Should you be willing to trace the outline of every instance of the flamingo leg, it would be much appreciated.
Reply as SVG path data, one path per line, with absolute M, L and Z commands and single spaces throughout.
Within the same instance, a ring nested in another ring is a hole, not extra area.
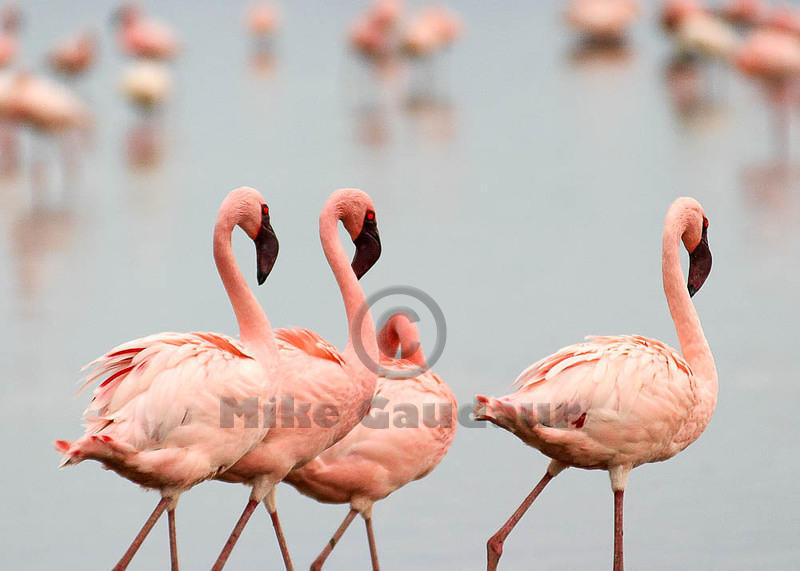
M 380 571 L 375 540 L 373 530 L 371 517 L 365 518 L 365 522 L 368 538 L 369 545 L 373 571 Z
M 320 571 L 325 561 L 330 554 L 337 543 L 358 512 L 354 509 L 351 509 L 345 518 L 323 550 L 311 565 L 311 571 Z
M 250 500 L 247 504 L 244 510 L 222 550 L 212 569 L 214 571 L 221 571 L 230 555 L 230 554 L 245 526 L 258 504 L 256 500 Z
M 614 492 L 614 550 L 613 571 L 623 571 L 623 500 L 624 490 L 618 490 Z
M 502 553 L 503 545 L 504 541 L 531 505 L 544 488 L 554 476 L 548 470 L 543 477 L 508 520 L 500 529 L 497 533 L 490 538 L 487 544 L 487 571 L 495 571 Z
M 115 571 L 123 571 L 125 570 L 147 536 L 170 502 L 171 498 L 162 497 L 162 498 L 141 529 L 124 555 L 113 569 Z
M 170 541 L 171 571 L 179 571 L 178 555 L 177 550 L 176 521 L 175 523 L 175 509 L 173 508 L 168 510 L 169 537 Z
M 286 571 L 293 571 L 293 567 L 285 539 L 276 509 L 272 510 L 271 511 L 265 499 L 265 506 L 267 506 L 282 555 Z

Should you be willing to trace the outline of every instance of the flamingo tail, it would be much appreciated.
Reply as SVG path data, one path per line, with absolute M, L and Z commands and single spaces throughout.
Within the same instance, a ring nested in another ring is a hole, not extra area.
M 85 436 L 73 442 L 65 440 L 56 440 L 54 444 L 56 450 L 62 454 L 62 460 L 58 467 L 60 468 L 79 463 L 87 459 L 93 459 L 101 461 L 128 456 L 136 451 L 130 446 L 122 443 L 107 435 L 94 435 Z

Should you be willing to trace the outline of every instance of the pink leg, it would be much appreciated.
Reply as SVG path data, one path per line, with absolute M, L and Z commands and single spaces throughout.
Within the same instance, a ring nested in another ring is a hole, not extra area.
M 340 526 L 335 532 L 333 536 L 323 550 L 311 565 L 311 571 L 320 571 L 325 561 L 330 554 L 337 543 L 358 512 L 353 509 L 351 509 Z
M 282 555 L 284 562 L 286 571 L 293 571 L 293 567 L 286 543 L 278 517 L 277 510 L 273 512 L 270 512 L 270 516 L 275 532 Z
M 130 546 L 121 559 L 113 569 L 115 571 L 124 571 L 129 566 L 130 562 L 153 527 L 171 500 L 168 498 L 162 498 Z
M 234 529 L 228 539 L 212 569 L 214 571 L 221 571 L 230 555 L 231 552 L 243 530 L 247 522 L 258 505 L 258 501 L 250 500 L 247 504 L 242 514 L 236 524 Z
M 175 508 L 168 510 L 169 537 L 170 541 L 171 571 L 179 571 L 177 548 L 177 542 L 175 522 Z
M 371 517 L 365 519 L 365 523 L 367 531 L 369 545 L 372 564 L 373 571 L 379 571 L 379 565 L 376 546 L 374 536 Z
M 619 490 L 614 492 L 614 524 L 615 528 L 614 533 L 614 550 L 613 571 L 623 571 L 623 500 L 624 490 Z
M 548 471 L 509 519 L 500 529 L 497 533 L 490 538 L 487 544 L 487 571 L 495 571 L 502 553 L 503 545 L 504 541 L 531 505 L 547 484 L 554 476 Z

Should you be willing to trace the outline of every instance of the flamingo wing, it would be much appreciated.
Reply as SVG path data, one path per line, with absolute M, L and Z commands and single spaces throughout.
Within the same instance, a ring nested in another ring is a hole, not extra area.
M 274 331 L 276 342 L 280 350 L 291 351 L 301 351 L 311 356 L 332 361 L 343 366 L 345 365 L 345 360 L 334 346 L 329 343 L 316 333 L 310 330 L 302 328 L 286 328 L 284 329 L 278 329 Z

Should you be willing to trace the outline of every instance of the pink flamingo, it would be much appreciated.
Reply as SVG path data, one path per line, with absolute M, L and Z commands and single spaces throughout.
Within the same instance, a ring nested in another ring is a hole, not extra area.
M 350 45 L 359 53 L 367 57 L 377 58 L 388 56 L 393 48 L 393 42 L 397 24 L 402 12 L 402 3 L 398 0 L 376 0 L 365 14 L 356 19 L 352 25 L 349 34 Z
M 743 26 L 752 26 L 760 24 L 764 17 L 767 8 L 763 0 L 728 0 L 722 7 L 720 11 L 722 17 L 735 24 Z
M 114 16 L 119 25 L 118 38 L 122 50 L 130 56 L 161 60 L 170 59 L 175 55 L 178 45 L 172 30 L 164 24 L 148 18 L 142 14 L 141 10 L 136 4 L 125 4 L 117 10 Z
M 574 28 L 584 35 L 588 40 L 603 43 L 611 43 L 621 41 L 627 31 L 634 22 L 638 14 L 638 4 L 636 0 L 574 0 L 567 11 L 566 16 L 567 22 Z
M 488 570 L 496 569 L 505 539 L 548 482 L 568 466 L 608 470 L 614 495 L 614 570 L 623 569 L 622 523 L 624 490 L 630 470 L 642 464 L 667 460 L 685 448 L 700 436 L 711 418 L 717 399 L 717 376 L 715 364 L 690 297 L 700 289 L 712 268 L 707 238 L 708 221 L 700 204 L 692 198 L 679 198 L 669 207 L 664 224 L 662 250 L 662 272 L 664 289 L 683 354 L 656 340 L 638 336 L 591 337 L 586 342 L 564 348 L 529 367 L 514 382 L 520 386 L 515 393 L 499 398 L 477 397 L 476 418 L 489 421 L 513 433 L 523 441 L 552 458 L 545 475 L 502 528 L 488 542 Z M 681 241 L 690 254 L 688 289 L 681 268 L 679 246 Z
M 764 23 L 767 27 L 794 35 L 800 34 L 800 14 L 791 6 L 784 4 L 774 8 L 765 19 Z
M 68 39 L 56 46 L 49 54 L 48 59 L 51 67 L 55 70 L 66 75 L 76 75 L 84 72 L 93 62 L 95 57 L 96 43 L 94 35 L 88 31 L 84 31 L 78 35 Z
M 794 36 L 786 32 L 769 28 L 763 28 L 751 33 L 742 44 L 735 57 L 736 66 L 746 75 L 757 79 L 765 88 L 775 107 L 775 111 L 779 146 L 782 152 L 786 152 L 788 145 L 788 105 L 795 95 L 797 81 L 800 76 L 800 41 Z
M 258 3 L 251 6 L 248 10 L 246 20 L 246 26 L 251 35 L 257 38 L 265 38 L 275 33 L 280 25 L 280 14 L 278 10 L 275 6 L 264 3 Z
M 448 47 L 461 35 L 462 27 L 460 20 L 452 11 L 443 6 L 433 6 L 422 10 L 408 26 L 402 40 L 402 48 L 407 55 L 415 57 L 426 57 Z
M 291 402 L 313 407 L 315 421 L 295 427 L 295 420 L 289 412 L 291 426 L 285 424 L 284 410 L 277 411 L 281 417 L 280 425 L 271 429 L 264 440 L 249 453 L 217 478 L 224 481 L 245 484 L 251 487 L 250 498 L 213 568 L 222 569 L 247 522 L 258 504 L 263 501 L 273 525 L 286 568 L 291 571 L 292 564 L 277 514 L 275 487 L 292 470 L 305 464 L 344 437 L 367 413 L 375 389 L 376 373 L 368 362 L 377 363 L 378 351 L 374 327 L 359 280 L 379 258 L 381 250 L 373 202 L 367 194 L 357 189 L 343 189 L 334 192 L 325 203 L 319 218 L 319 230 L 323 249 L 340 289 L 346 312 L 350 334 L 347 346 L 342 353 L 312 331 L 296 328 L 275 330 L 279 353 L 276 375 L 281 384 L 280 407 L 292 406 Z M 356 252 L 351 265 L 339 240 L 337 225 L 340 220 L 356 245 Z M 316 415 L 323 409 L 334 413 L 335 421 L 326 420 L 318 421 Z
M 380 407 L 372 406 L 376 416 L 395 409 L 395 405 L 410 406 L 418 413 L 432 406 L 440 409 L 438 422 L 427 422 L 415 427 L 390 425 L 378 429 L 359 424 L 347 436 L 300 469 L 292 471 L 285 480 L 300 492 L 323 503 L 349 503 L 351 508 L 340 527 L 311 566 L 312 571 L 321 569 L 326 559 L 356 515 L 361 514 L 366 526 L 373 570 L 380 569 L 372 526 L 373 505 L 398 489 L 429 474 L 439 463 L 446 453 L 455 435 L 457 420 L 457 402 L 450 388 L 428 369 L 421 351 L 417 329 L 405 313 L 397 313 L 390 318 L 380 332 L 378 338 L 381 354 L 381 367 L 390 374 L 379 377 L 375 397 L 382 400 Z M 401 359 L 394 358 L 399 345 L 401 349 Z
M 91 123 L 91 116 L 86 106 L 68 89 L 62 85 L 27 72 L 12 72 L 0 77 L 0 116 L 29 125 L 44 131 L 62 131 L 75 128 L 85 128 Z
M 19 10 L 15 3 L 5 7 L 0 14 L 0 68 L 4 67 L 10 63 L 16 55 L 17 51 L 17 35 L 20 19 Z
M 661 22 L 662 26 L 666 31 L 671 32 L 675 31 L 684 19 L 689 16 L 707 12 L 699 0 L 665 0 L 661 9 Z
M 273 267 L 278 251 L 278 243 L 271 226 L 268 207 L 258 192 L 250 188 L 240 188 L 230 193 L 222 203 L 214 232 L 214 259 L 239 323 L 241 342 L 222 334 L 207 332 L 154 334 L 116 347 L 90 364 L 93 369 L 83 387 L 102 379 L 85 414 L 86 434 L 73 442 L 58 440 L 55 448 L 64 455 L 61 467 L 92 459 L 144 488 L 158 490 L 163 497 L 115 569 L 125 569 L 164 509 L 168 512 L 172 570 L 178 569 L 174 511 L 180 495 L 195 485 L 213 477 L 233 464 L 263 438 L 268 429 L 232 419 L 231 428 L 220 427 L 220 403 L 225 399 L 267 398 L 275 393 L 268 380 L 277 357 L 277 349 L 268 321 L 238 268 L 231 248 L 231 233 L 239 225 L 256 244 L 258 283 L 263 283 Z

